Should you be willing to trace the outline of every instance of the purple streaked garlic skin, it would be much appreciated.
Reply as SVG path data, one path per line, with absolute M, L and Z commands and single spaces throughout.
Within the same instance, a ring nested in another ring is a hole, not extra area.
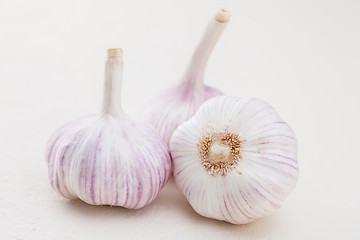
M 209 23 L 205 32 L 194 53 L 185 73 L 179 82 L 164 89 L 146 106 L 142 116 L 146 121 L 153 125 L 168 145 L 173 133 L 178 126 L 193 116 L 201 105 L 206 101 L 216 96 L 223 95 L 223 94 L 220 90 L 204 84 L 204 74 L 208 60 L 215 46 L 223 31 L 227 25 L 230 18 L 230 12 L 222 8 Z
M 166 183 L 171 172 L 171 162 L 167 146 L 153 127 L 148 124 L 131 119 L 124 114 L 120 105 L 120 92 L 123 66 L 121 49 L 109 49 L 106 62 L 104 96 L 101 114 L 73 121 L 61 127 L 50 137 L 46 149 L 46 157 L 49 173 L 49 179 L 52 187 L 59 194 L 68 199 L 74 199 L 78 198 L 92 205 L 103 205 L 120 206 L 132 209 L 137 209 L 145 206 L 155 199 L 161 189 Z
M 294 133 L 287 123 L 281 119 L 273 107 L 264 101 L 254 98 L 221 96 L 211 99 L 203 104 L 192 118 L 178 127 L 171 138 L 170 148 L 173 161 L 175 181 L 195 211 L 206 217 L 225 221 L 235 224 L 245 224 L 269 215 L 279 208 L 287 197 L 293 190 L 297 182 L 298 176 L 297 147 L 297 141 Z

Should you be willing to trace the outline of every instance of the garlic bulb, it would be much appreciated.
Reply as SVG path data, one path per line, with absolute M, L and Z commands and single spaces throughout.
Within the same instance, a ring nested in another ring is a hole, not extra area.
M 207 62 L 211 53 L 227 24 L 231 14 L 226 9 L 221 9 L 209 23 L 204 35 L 203 36 L 193 55 L 190 63 L 185 73 L 180 82 L 165 89 L 154 99 L 150 101 L 143 114 L 143 118 L 156 128 L 167 144 L 169 144 L 172 134 L 179 125 L 193 116 L 202 103 L 211 98 L 222 94 L 220 91 L 210 86 L 204 85 L 204 73 Z
M 295 186 L 298 178 L 297 147 L 297 141 L 291 128 L 282 120 L 274 109 L 267 103 L 259 99 L 251 98 L 241 98 L 225 96 L 220 96 L 212 99 L 203 104 L 193 118 L 179 126 L 172 136 L 170 146 L 174 167 L 174 176 L 176 183 L 182 191 L 195 211 L 204 216 L 237 224 L 243 224 L 268 215 L 278 208 Z
M 120 102 L 120 92 L 123 66 L 122 49 L 109 49 L 105 67 L 105 75 L 104 96 L 101 114 L 73 121 L 61 127 L 52 135 L 47 144 L 46 155 L 50 181 L 51 185 L 56 192 L 66 198 L 71 199 L 79 198 L 87 203 L 95 205 L 104 205 L 121 206 L 132 209 L 140 208 L 150 203 L 157 195 L 168 179 L 171 169 L 171 162 L 167 146 L 153 127 L 148 124 L 133 120 L 126 116 L 122 110 Z

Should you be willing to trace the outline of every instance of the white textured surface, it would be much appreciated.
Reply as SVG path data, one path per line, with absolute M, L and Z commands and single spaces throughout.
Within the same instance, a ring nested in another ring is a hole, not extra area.
M 0 4 L 0 106 L 1 110 L 0 125 L 0 239 L 7 239 L 142 239 L 146 238 L 161 239 L 302 239 L 360 239 L 360 200 L 359 174 L 360 118 L 359 74 L 360 56 L 360 2 L 356 0 L 254 1 L 118 1 L 89 2 L 85 1 L 35 1 L 3 0 Z M 205 77 L 207 83 L 231 95 L 253 96 L 264 99 L 275 107 L 283 119 L 290 124 L 298 138 L 300 177 L 296 188 L 279 211 L 268 217 L 243 226 L 238 226 L 201 217 L 194 212 L 171 181 L 152 204 L 143 209 L 132 211 L 120 208 L 94 207 L 78 201 L 68 201 L 56 195 L 48 183 L 44 152 L 46 142 L 51 133 L 61 124 L 84 115 L 97 112 L 101 104 L 103 65 L 107 47 L 120 47 L 124 49 L 125 66 L 123 92 L 124 110 L 134 115 L 158 89 L 168 83 L 179 79 L 206 23 L 218 7 L 228 7 L 232 13 L 232 18 L 213 54 Z

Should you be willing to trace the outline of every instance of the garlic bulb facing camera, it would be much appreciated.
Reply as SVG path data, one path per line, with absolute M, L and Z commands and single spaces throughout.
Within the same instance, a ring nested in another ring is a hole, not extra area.
M 277 113 L 268 103 L 256 98 L 241 98 L 225 96 L 220 96 L 212 99 L 203 104 L 193 118 L 179 126 L 172 136 L 170 146 L 174 167 L 174 176 L 176 183 L 182 191 L 195 211 L 204 216 L 237 224 L 244 224 L 268 215 L 280 207 L 282 203 L 295 186 L 298 178 L 297 147 L 297 141 L 291 128 L 281 119 Z
M 131 209 L 140 208 L 150 203 L 158 194 L 167 181 L 171 170 L 171 163 L 168 149 L 166 145 L 153 127 L 145 123 L 135 121 L 126 116 L 122 110 L 120 100 L 120 94 L 123 66 L 122 49 L 109 49 L 105 67 L 105 79 L 103 103 L 101 113 L 95 116 L 79 119 L 62 126 L 52 135 L 47 144 L 46 157 L 51 185 L 56 192 L 66 198 L 71 199 L 79 198 L 87 203 L 95 205 L 104 205 L 121 206 Z
M 209 23 L 205 32 L 201 40 L 194 53 L 186 71 L 180 82 L 165 89 L 154 99 L 147 105 L 142 117 L 156 128 L 167 144 L 169 144 L 170 139 L 174 131 L 179 125 L 193 116 L 202 103 L 211 98 L 222 94 L 220 91 L 210 86 L 204 85 L 204 74 L 207 63 L 212 51 L 226 26 L 230 18 L 230 14 L 227 10 L 221 9 Z

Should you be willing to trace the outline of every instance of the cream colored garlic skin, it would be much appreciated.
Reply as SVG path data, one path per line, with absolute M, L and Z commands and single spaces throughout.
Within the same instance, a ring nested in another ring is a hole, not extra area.
M 279 116 L 275 110 L 267 103 L 257 98 L 242 98 L 226 96 L 220 96 L 207 101 L 198 111 L 193 118 L 178 127 L 172 136 L 170 146 L 174 167 L 174 176 L 176 183 L 184 194 L 194 210 L 203 216 L 229 222 L 235 224 L 245 224 L 270 214 L 280 207 L 283 202 L 295 186 L 298 178 L 297 147 L 297 141 L 293 131 Z
M 167 144 L 169 144 L 172 135 L 174 131 L 179 125 L 193 116 L 201 105 L 206 101 L 216 96 L 223 95 L 220 91 L 210 86 L 204 85 L 204 74 L 207 63 L 212 51 L 226 26 L 230 18 L 230 12 L 222 8 L 209 23 L 202 39 L 196 49 L 193 55 L 189 65 L 182 79 L 176 84 L 166 88 L 147 105 L 142 117 L 156 128 Z
M 109 49 L 106 62 L 104 96 L 101 114 L 73 121 L 59 128 L 49 139 L 46 150 L 46 158 L 48 166 L 50 183 L 54 190 L 65 198 L 72 199 L 78 198 L 90 204 L 97 205 L 104 205 L 121 206 L 132 209 L 140 208 L 150 203 L 158 194 L 167 181 L 171 170 L 171 162 L 167 146 L 152 126 L 131 119 L 124 114 L 120 105 L 120 93 L 123 63 L 121 49 Z

